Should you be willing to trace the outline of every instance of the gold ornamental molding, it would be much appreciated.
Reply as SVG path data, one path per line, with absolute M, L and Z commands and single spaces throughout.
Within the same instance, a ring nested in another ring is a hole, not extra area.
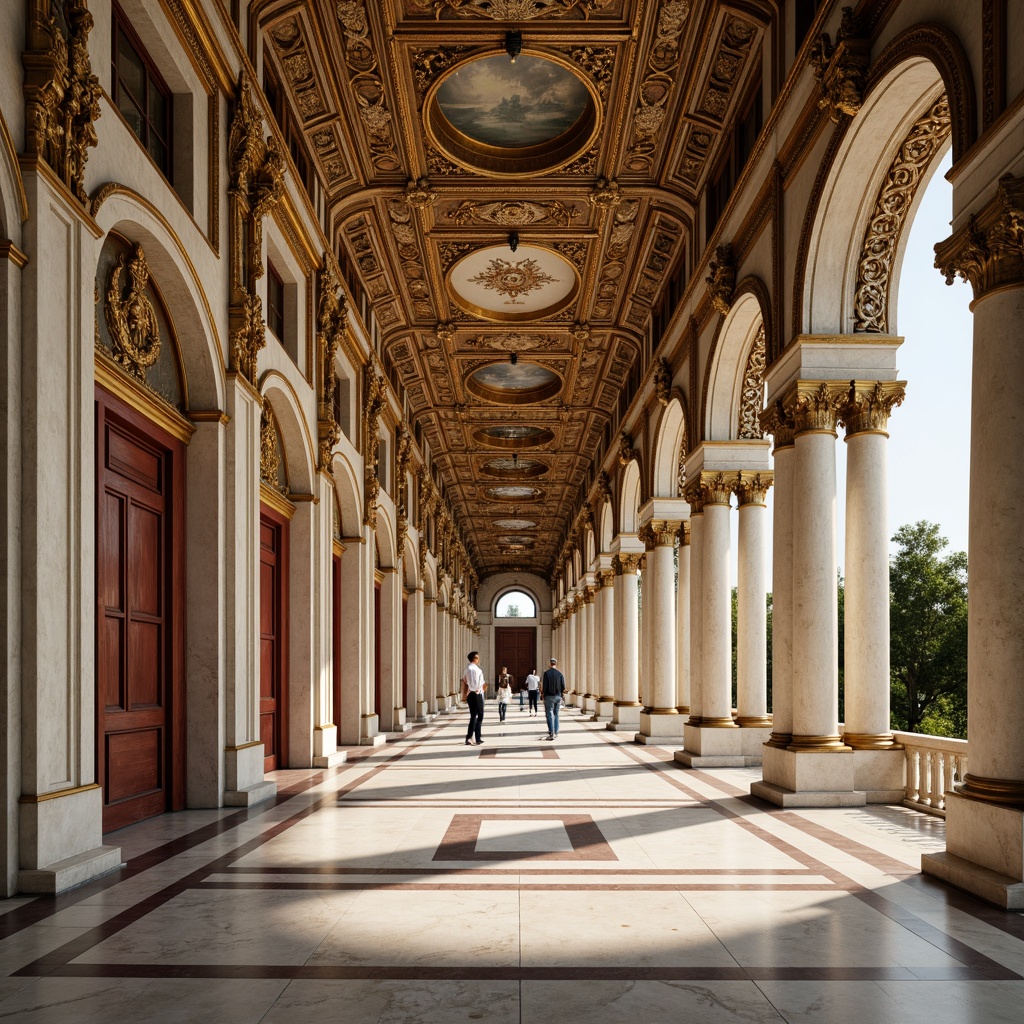
M 842 114 L 851 117 L 861 110 L 870 60 L 870 41 L 865 37 L 860 21 L 851 7 L 843 7 L 841 23 L 834 46 L 827 32 L 820 36 L 811 57 L 812 70 L 819 83 L 821 94 L 818 107 L 827 110 L 832 121 L 838 123 Z
M 11 239 L 0 239 L 0 259 L 7 260 L 20 270 L 28 264 L 28 257 Z
M 763 405 L 764 387 L 764 375 L 766 367 L 766 342 L 763 322 L 755 335 L 745 368 L 740 400 L 738 438 L 745 439 L 760 440 L 765 435 L 760 420 Z
M 152 423 L 183 443 L 188 445 L 196 429 L 194 425 L 158 394 L 152 391 L 141 381 L 131 376 L 120 366 L 114 363 L 108 354 L 98 348 L 94 354 L 94 371 L 95 383 L 103 387 Z
M 261 480 L 260 489 L 260 501 L 289 520 L 293 517 L 296 511 L 296 507 L 287 497 L 274 487 Z
M 963 785 L 956 791 L 960 794 L 978 800 L 1005 806 L 1024 807 L 1024 781 L 983 777 L 967 773 Z
M 138 242 L 131 245 L 130 258 L 121 252 L 110 272 L 104 310 L 112 342 L 115 361 L 141 382 L 145 382 L 147 373 L 157 360 L 162 349 L 156 310 L 146 292 L 151 277 L 143 248 Z M 127 269 L 128 281 L 122 286 L 121 276 Z
M 98 790 L 102 788 L 98 783 L 84 785 L 41 794 L 24 794 L 19 797 L 19 804 L 30 805 L 37 804 Z
M 970 216 L 966 224 L 946 239 L 935 246 L 935 264 L 950 285 L 957 276 L 971 283 L 975 301 L 998 288 L 1009 286 L 1018 287 L 1024 282 L 1024 179 L 1008 174 L 1000 179 L 995 195 L 981 210 Z

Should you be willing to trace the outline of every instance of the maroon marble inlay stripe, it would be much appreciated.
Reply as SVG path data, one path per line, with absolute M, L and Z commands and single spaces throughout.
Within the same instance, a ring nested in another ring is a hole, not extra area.
M 618 860 L 590 815 L 574 814 L 456 814 L 432 859 L 450 861 L 551 860 Z M 481 851 L 476 849 L 482 821 L 510 821 L 514 820 L 541 821 L 557 821 L 563 824 L 573 849 L 569 851 Z
M 795 884 L 745 883 L 602 883 L 541 883 L 533 881 L 532 876 L 530 880 L 520 884 L 479 884 L 451 882 L 414 883 L 394 882 L 343 882 L 229 881 L 209 881 L 196 884 L 195 889 L 283 890 L 328 890 L 349 891 L 392 890 L 427 891 L 435 892 L 441 889 L 483 892 L 498 891 L 530 891 L 545 890 L 562 892 L 579 891 L 707 892 L 714 891 L 835 891 L 836 887 L 830 884 L 812 883 Z M 527 859 L 517 854 L 517 859 Z
M 442 876 L 473 875 L 519 875 L 521 870 L 514 868 L 444 868 L 424 866 L 420 867 L 382 867 L 350 868 L 321 865 L 306 867 L 267 866 L 231 866 L 222 873 L 323 875 L 415 875 L 430 874 Z M 748 875 L 769 876 L 794 876 L 803 877 L 819 874 L 802 868 L 624 868 L 577 868 L 561 867 L 537 870 L 541 875 L 630 876 L 744 876 Z

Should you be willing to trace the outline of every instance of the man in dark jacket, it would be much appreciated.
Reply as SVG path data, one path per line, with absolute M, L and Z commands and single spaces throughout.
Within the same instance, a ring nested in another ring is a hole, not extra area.
M 541 686 L 545 707 L 545 711 L 549 732 L 546 739 L 552 740 L 557 737 L 559 729 L 559 712 L 566 686 L 564 676 L 556 667 L 556 659 L 552 657 L 550 661 L 550 668 L 544 672 Z

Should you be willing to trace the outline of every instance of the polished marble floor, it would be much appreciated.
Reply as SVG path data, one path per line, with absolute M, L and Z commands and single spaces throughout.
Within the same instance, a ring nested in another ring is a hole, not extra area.
M 920 855 L 943 846 L 943 822 L 896 806 L 783 812 L 746 795 L 755 770 L 686 771 L 672 764 L 670 750 L 644 747 L 566 711 L 558 741 L 547 743 L 542 718 L 531 718 L 513 705 L 503 726 L 488 706 L 482 747 L 464 746 L 465 715 L 441 718 L 375 749 L 350 749 L 348 762 L 332 770 L 279 771 L 277 799 L 247 810 L 189 811 L 134 825 L 107 838 L 123 850 L 121 871 L 59 898 L 0 900 L 0 1021 L 116 1024 L 182 1022 L 289 1024 L 334 1020 L 347 1024 L 575 1024 L 806 1022 L 810 1024 L 1019 1024 L 1024 1018 L 1024 915 L 1002 912 L 919 874 Z

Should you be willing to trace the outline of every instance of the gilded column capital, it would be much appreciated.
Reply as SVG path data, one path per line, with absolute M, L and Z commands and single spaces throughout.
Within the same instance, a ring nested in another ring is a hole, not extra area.
M 649 525 L 654 546 L 658 547 L 665 546 L 673 546 L 678 538 L 681 524 L 680 520 L 653 520 Z
M 691 542 L 691 524 L 688 519 L 680 523 L 679 538 L 680 546 L 689 546 Z
M 763 410 L 760 415 L 759 420 L 762 430 L 773 437 L 775 450 L 792 446 L 794 437 L 794 422 L 790 411 L 785 406 L 782 401 L 778 400 Z
M 887 433 L 888 420 L 893 409 L 902 404 L 905 396 L 906 381 L 851 381 L 847 399 L 840 409 L 839 422 L 845 425 L 847 437 L 866 432 Z
M 999 287 L 1024 285 L 1024 179 L 1008 174 L 1000 179 L 995 195 L 978 213 L 971 215 L 966 224 L 935 246 L 935 264 L 950 285 L 957 275 L 971 284 L 976 300 Z
M 598 587 L 588 585 L 583 589 L 582 593 L 583 605 L 593 605 L 597 593 Z
M 730 505 L 732 494 L 738 485 L 740 476 L 739 472 L 727 472 L 701 471 L 699 482 L 703 497 L 703 505 Z
M 794 436 L 809 432 L 827 432 L 835 434 L 840 407 L 848 395 L 849 384 L 835 381 L 797 381 L 783 402 L 792 418 L 794 426 Z
M 612 587 L 616 573 L 613 569 L 604 569 L 599 571 L 596 575 L 598 582 L 600 588 L 608 588 Z
M 636 574 L 640 564 L 642 554 L 638 552 L 630 552 L 626 553 L 620 553 L 613 558 L 613 565 L 616 575 L 625 575 Z
M 691 508 L 691 516 L 703 514 L 704 496 L 699 479 L 688 481 L 684 491 L 684 496 Z
M 754 505 L 764 505 L 767 493 L 774 481 L 774 473 L 769 471 L 763 472 L 741 471 L 735 490 L 739 506 Z

